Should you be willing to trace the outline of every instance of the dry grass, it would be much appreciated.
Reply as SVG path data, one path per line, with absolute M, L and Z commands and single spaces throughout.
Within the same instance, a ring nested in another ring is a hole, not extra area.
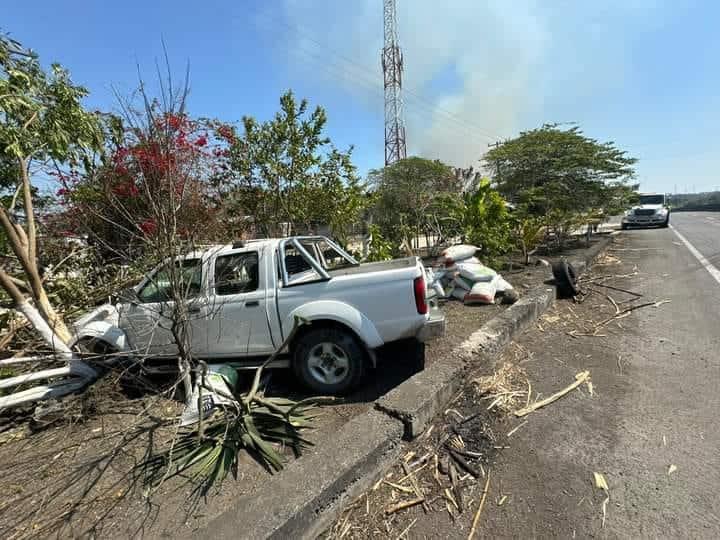
M 597 265 L 612 265 L 619 264 L 622 262 L 620 258 L 607 252 L 603 252 L 595 261 L 594 263 L 597 267 Z
M 525 370 L 512 362 L 505 362 L 501 368 L 491 375 L 476 378 L 472 382 L 481 399 L 489 401 L 488 410 L 494 409 L 508 414 L 527 403 L 530 390 L 530 383 Z

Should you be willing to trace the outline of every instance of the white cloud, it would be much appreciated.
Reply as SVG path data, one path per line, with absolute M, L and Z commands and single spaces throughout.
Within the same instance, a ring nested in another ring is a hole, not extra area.
M 398 0 L 399 37 L 405 60 L 406 120 L 409 152 L 440 159 L 456 165 L 470 165 L 478 159 L 490 141 L 515 134 L 519 130 L 547 121 L 579 120 L 575 118 L 546 118 L 544 108 L 545 100 L 557 100 L 560 92 L 572 96 L 576 103 L 591 102 L 592 96 L 623 84 L 631 55 L 626 48 L 632 32 L 657 22 L 652 0 L 610 0 L 600 3 L 553 0 L 517 0 L 509 1 L 450 0 L 443 4 L 430 0 Z M 378 61 L 382 44 L 382 0 L 324 1 L 284 0 L 284 16 L 296 31 L 291 31 L 290 59 L 313 51 L 328 58 L 330 79 L 375 107 L 381 99 L 382 83 Z M 435 79 L 450 72 L 456 73 L 457 85 L 444 87 Z

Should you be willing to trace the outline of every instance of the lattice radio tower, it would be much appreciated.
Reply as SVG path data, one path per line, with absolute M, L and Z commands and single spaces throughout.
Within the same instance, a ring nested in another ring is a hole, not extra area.
M 396 12 L 396 0 L 384 0 L 384 46 L 382 50 L 381 57 L 384 79 L 384 112 L 385 134 L 385 166 L 406 158 L 406 146 L 405 129 L 403 115 L 402 86 L 403 58 L 398 42 L 398 34 Z

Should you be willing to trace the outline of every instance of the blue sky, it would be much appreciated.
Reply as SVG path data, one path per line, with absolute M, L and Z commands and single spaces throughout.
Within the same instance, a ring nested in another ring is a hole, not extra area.
M 720 4 L 709 1 L 608 0 L 599 3 L 568 0 L 522 0 L 506 1 L 448 0 L 444 7 L 432 0 L 398 0 L 399 34 L 405 57 L 406 109 L 408 152 L 461 165 L 475 164 L 490 143 L 548 122 L 577 122 L 590 137 L 613 141 L 639 158 L 638 175 L 643 191 L 710 190 L 720 186 L 717 149 L 720 142 L 720 71 L 716 66 L 720 51 Z M 146 80 L 153 80 L 156 59 L 161 59 L 163 39 L 178 80 L 190 62 L 191 113 L 234 121 L 247 114 L 264 120 L 275 112 L 280 94 L 288 88 L 328 110 L 328 133 L 338 147 L 355 146 L 355 161 L 361 173 L 383 164 L 382 83 L 378 54 L 382 43 L 382 0 L 299 0 L 171 2 L 128 0 L 122 2 L 25 0 L 4 3 L 1 29 L 36 50 L 45 62 L 58 61 L 70 69 L 74 80 L 90 88 L 89 106 L 107 109 L 115 107 L 114 88 L 124 95 L 136 87 L 138 67 Z

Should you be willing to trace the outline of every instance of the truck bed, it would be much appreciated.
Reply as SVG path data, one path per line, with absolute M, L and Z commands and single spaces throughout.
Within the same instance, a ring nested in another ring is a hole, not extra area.
M 400 259 L 396 259 L 388 261 L 384 261 L 367 263 L 363 263 L 357 266 L 351 266 L 335 270 L 332 270 L 328 272 L 331 276 L 340 276 L 367 273 L 372 273 L 381 272 L 387 270 L 395 270 L 404 268 L 413 267 L 416 265 L 417 257 L 407 257 Z

